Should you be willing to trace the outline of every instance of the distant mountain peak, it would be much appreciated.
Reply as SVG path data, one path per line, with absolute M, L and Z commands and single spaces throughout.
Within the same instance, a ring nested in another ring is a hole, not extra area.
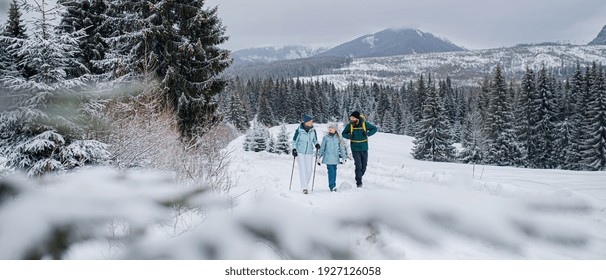
M 379 57 L 420 53 L 464 51 L 465 49 L 453 43 L 449 40 L 440 38 L 432 34 L 413 28 L 388 28 L 373 34 L 365 35 L 353 40 L 340 45 L 316 56 L 337 56 L 360 57 Z
M 606 45 L 606 26 L 604 26 L 595 39 L 591 41 L 588 45 Z

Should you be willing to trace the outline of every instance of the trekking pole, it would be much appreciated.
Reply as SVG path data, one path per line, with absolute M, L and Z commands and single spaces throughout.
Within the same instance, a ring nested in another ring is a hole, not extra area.
M 315 182 L 315 178 L 316 168 L 318 156 L 317 158 L 317 152 L 316 155 L 314 165 L 314 169 L 313 174 L 312 185 L 311 190 L 313 193 L 313 190 Z
M 292 181 L 294 173 L 295 159 L 297 158 L 293 156 L 293 162 L 291 174 L 290 183 L 289 190 L 291 190 L 292 186 Z

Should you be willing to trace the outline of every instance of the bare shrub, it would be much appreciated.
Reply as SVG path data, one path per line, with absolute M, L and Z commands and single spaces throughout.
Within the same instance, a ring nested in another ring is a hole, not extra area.
M 221 192 L 228 192 L 232 184 L 228 171 L 229 159 L 229 152 L 223 150 L 230 141 L 235 138 L 233 131 L 229 126 L 221 124 L 211 129 L 203 136 L 188 140 L 182 139 L 179 135 L 176 113 L 160 105 L 160 98 L 157 84 L 151 83 L 144 92 L 138 95 L 120 98 L 107 103 L 104 109 L 103 117 L 108 125 L 107 133 L 102 136 L 104 142 L 109 144 L 113 162 L 121 168 L 148 168 L 168 173 L 184 184 L 192 187 L 201 188 L 209 187 L 213 190 Z

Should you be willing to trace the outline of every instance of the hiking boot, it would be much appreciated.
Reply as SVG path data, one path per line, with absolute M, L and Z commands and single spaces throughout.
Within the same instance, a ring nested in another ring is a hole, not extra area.
M 304 188 L 303 193 L 307 195 L 308 194 L 308 190 L 306 188 L 305 190 Z
M 361 184 L 357 184 L 357 188 L 360 188 L 364 185 L 360 183 Z
M 337 190 L 338 189 L 335 188 L 331 189 L 331 192 L 337 192 Z

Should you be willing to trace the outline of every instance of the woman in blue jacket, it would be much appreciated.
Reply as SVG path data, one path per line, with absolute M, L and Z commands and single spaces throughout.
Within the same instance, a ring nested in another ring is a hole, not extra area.
M 313 116 L 305 115 L 303 121 L 294 134 L 292 146 L 292 154 L 297 160 L 299 170 L 300 186 L 304 194 L 308 194 L 308 187 L 312 172 L 315 149 L 319 149 L 321 144 L 318 144 L 317 135 L 314 127 L 313 126 Z
M 328 173 L 329 189 L 334 192 L 337 192 L 336 186 L 337 164 L 342 164 L 341 158 L 344 162 L 346 159 L 346 152 L 339 135 L 337 131 L 338 127 L 335 123 L 329 124 L 329 131 L 323 138 L 321 147 L 318 153 L 318 157 L 322 157 L 322 163 L 327 164 Z

